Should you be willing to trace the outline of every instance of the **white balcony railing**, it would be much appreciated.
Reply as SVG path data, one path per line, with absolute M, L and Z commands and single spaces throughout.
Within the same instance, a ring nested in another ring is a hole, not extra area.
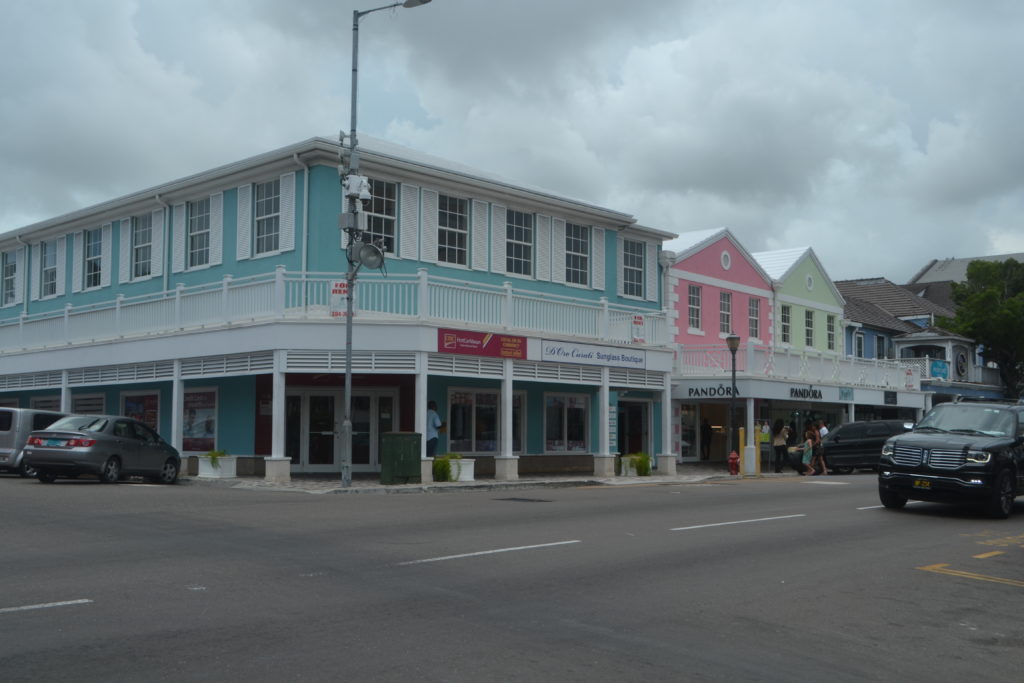
M 62 311 L 23 315 L 0 323 L 0 352 L 36 349 L 265 320 L 331 320 L 332 309 L 331 284 L 344 279 L 343 275 L 290 273 L 279 267 L 274 273 L 238 279 L 227 276 L 222 281 L 135 297 L 120 296 L 108 302 L 75 307 L 68 303 Z M 415 275 L 362 274 L 357 281 L 353 306 L 359 323 L 398 319 L 500 330 L 512 333 L 579 337 L 587 341 L 627 344 L 638 343 L 661 345 L 670 341 L 665 312 L 613 305 L 603 298 L 598 302 L 515 289 L 510 283 L 493 286 L 430 276 L 422 269 Z M 336 301 L 332 302 L 337 310 L 345 310 Z
M 1002 382 L 998 368 L 969 364 L 967 371 L 967 378 L 960 380 L 955 380 L 955 374 L 948 360 L 932 358 L 926 356 L 919 358 L 903 358 L 898 361 L 915 369 L 921 379 L 949 381 L 950 380 L 994 386 L 1001 386 Z
M 826 383 L 886 389 L 920 389 L 920 377 L 915 369 L 899 361 L 858 359 L 810 350 L 781 350 L 765 345 L 747 344 L 741 346 L 736 355 L 736 370 L 738 375 L 749 378 L 768 378 L 783 379 L 803 383 Z M 731 373 L 731 359 L 729 350 L 723 344 L 716 346 L 683 346 L 677 357 L 675 374 L 685 377 L 728 377 Z

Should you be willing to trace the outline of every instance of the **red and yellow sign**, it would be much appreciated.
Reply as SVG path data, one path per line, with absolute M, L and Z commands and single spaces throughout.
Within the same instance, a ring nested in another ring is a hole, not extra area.
M 438 351 L 443 353 L 463 354 L 505 358 L 526 359 L 526 338 L 524 337 L 460 330 L 438 329 Z

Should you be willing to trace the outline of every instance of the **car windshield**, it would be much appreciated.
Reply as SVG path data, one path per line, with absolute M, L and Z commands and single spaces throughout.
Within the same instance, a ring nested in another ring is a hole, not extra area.
M 48 429 L 52 431 L 86 431 L 99 432 L 103 430 L 107 423 L 105 418 L 93 416 L 82 416 L 69 416 L 61 419 L 51 425 Z
M 1011 411 L 987 406 L 964 404 L 944 404 L 936 407 L 917 425 L 917 429 L 935 429 L 949 432 L 978 433 L 990 436 L 1008 436 L 1014 434 L 1016 430 L 1014 415 Z

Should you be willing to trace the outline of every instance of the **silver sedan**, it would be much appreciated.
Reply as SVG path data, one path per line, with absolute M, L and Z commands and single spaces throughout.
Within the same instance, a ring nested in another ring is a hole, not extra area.
M 91 416 L 76 415 L 62 418 L 46 429 L 32 432 L 24 450 L 24 460 L 37 471 L 39 482 L 52 483 L 58 476 L 75 477 L 82 474 L 95 474 L 103 483 L 114 483 L 128 476 L 143 476 L 165 484 L 173 484 L 177 479 L 180 469 L 180 457 L 178 452 L 149 427 L 131 418 L 120 416 Z

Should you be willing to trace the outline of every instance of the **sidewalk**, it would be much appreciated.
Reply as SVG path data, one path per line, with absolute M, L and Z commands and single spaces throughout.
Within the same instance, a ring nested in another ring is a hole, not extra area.
M 582 474 L 524 476 L 515 481 L 501 481 L 488 477 L 469 482 L 447 482 L 420 484 L 381 485 L 377 474 L 354 474 L 351 487 L 342 487 L 339 474 L 321 475 L 293 475 L 292 480 L 286 483 L 269 482 L 259 477 L 241 477 L 233 479 L 203 479 L 196 477 L 180 477 L 179 484 L 197 485 L 246 490 L 285 491 L 313 494 L 380 494 L 437 493 L 473 490 L 505 490 L 593 486 L 640 486 L 694 484 L 707 481 L 740 480 L 742 476 L 731 476 L 724 465 L 683 464 L 677 466 L 675 475 L 652 475 L 648 477 L 623 477 L 599 478 Z M 779 474 L 762 472 L 762 477 L 777 477 L 796 476 L 795 472 Z

